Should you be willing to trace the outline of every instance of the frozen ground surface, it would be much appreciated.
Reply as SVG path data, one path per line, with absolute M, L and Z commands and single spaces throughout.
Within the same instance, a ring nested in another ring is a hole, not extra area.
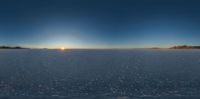
M 13 99 L 88 99 L 199 99 L 200 91 L 200 51 L 196 50 L 159 50 L 157 49 L 153 50 L 135 49 L 133 50 L 68 50 L 64 51 L 56 50 L 0 50 L 0 98 Z

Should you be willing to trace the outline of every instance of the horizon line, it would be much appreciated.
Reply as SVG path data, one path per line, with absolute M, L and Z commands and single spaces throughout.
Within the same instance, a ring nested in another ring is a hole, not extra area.
M 17 47 L 29 49 L 167 49 L 177 46 L 200 46 L 200 45 L 192 45 L 182 44 L 180 45 L 175 45 L 163 47 L 164 46 L 158 47 L 157 46 L 151 47 L 63 47 L 65 46 L 61 47 L 54 47 L 56 48 L 50 47 L 34 47 L 28 46 L 30 47 L 26 46 L 18 45 L 13 46 L 12 44 L 12 46 L 6 45 L 0 45 L 0 47 L 14 47 L 12 48 Z

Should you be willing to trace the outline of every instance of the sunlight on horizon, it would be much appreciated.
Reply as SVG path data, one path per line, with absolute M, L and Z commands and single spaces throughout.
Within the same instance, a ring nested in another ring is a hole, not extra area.
M 65 47 L 62 47 L 59 49 L 64 50 L 65 50 Z

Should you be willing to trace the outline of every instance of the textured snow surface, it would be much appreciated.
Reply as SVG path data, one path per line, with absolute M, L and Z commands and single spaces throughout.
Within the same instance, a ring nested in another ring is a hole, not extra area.
M 26 97 L 26 99 L 34 99 L 34 97 L 38 97 L 38 99 L 60 99 L 70 97 L 73 99 L 94 99 L 139 99 L 129 97 L 138 97 L 148 99 L 172 99 L 196 99 L 200 94 L 200 51 L 196 50 L 146 50 L 142 49 L 126 50 L 68 50 L 64 51 L 54 50 L 29 50 L 0 50 L 0 97 L 5 97 L 13 99 L 19 99 L 10 97 Z M 184 97 L 191 97 L 189 98 L 182 98 Z M 164 98 L 158 98 L 160 97 L 166 97 Z

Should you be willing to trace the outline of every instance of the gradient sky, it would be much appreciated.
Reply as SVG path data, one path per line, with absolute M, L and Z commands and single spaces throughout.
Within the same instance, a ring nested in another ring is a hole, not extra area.
M 61 47 L 72 48 L 133 48 L 156 47 L 169 47 L 169 46 L 186 44 L 191 45 L 200 45 L 200 0 L 0 0 L 0 45 L 20 46 L 42 48 L 57 48 Z

